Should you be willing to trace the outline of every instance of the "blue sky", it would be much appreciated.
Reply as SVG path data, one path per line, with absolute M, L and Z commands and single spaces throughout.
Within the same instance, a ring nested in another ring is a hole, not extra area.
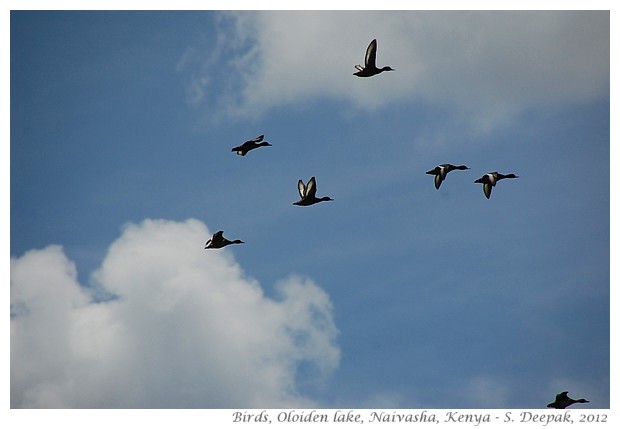
M 290 408 L 544 408 L 560 390 L 592 401 L 579 408 L 610 407 L 610 16 L 608 12 L 225 12 L 211 11 L 115 12 L 11 11 L 10 102 L 11 408 Z M 377 65 L 391 65 L 395 71 L 364 79 L 352 76 L 372 38 L 378 39 Z M 298 208 L 297 181 L 317 177 L 318 194 L 335 200 Z M 474 180 L 491 170 L 520 176 L 499 183 L 488 201 Z M 470 166 L 470 170 L 451 172 L 438 191 L 426 171 L 445 162 Z M 203 249 L 206 239 L 217 230 L 246 243 L 215 251 Z M 239 157 L 230 149 L 262 133 L 272 145 Z

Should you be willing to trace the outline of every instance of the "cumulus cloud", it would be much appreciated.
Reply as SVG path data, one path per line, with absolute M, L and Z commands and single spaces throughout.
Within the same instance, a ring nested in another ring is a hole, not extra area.
M 340 100 L 357 109 L 374 109 L 402 101 L 426 102 L 454 109 L 458 113 L 477 120 L 480 127 L 491 127 L 528 108 L 542 108 L 562 103 L 587 101 L 609 93 L 609 16 L 608 12 L 546 11 L 489 12 L 484 11 L 262 11 L 258 12 L 223 12 L 218 15 L 218 39 L 208 50 L 190 48 L 179 63 L 179 71 L 187 76 L 188 90 L 194 103 L 208 105 L 221 115 L 256 116 L 276 107 L 303 106 L 321 99 Z M 391 65 L 396 71 L 376 78 L 362 79 L 353 77 L 354 65 L 362 62 L 367 44 L 374 38 L 379 39 L 377 65 Z
M 258 281 L 246 277 L 229 250 L 204 251 L 202 245 L 209 232 L 203 223 L 191 219 L 184 222 L 150 220 L 126 226 L 121 235 L 111 246 L 101 266 L 93 275 L 94 282 L 119 297 L 108 302 L 94 302 L 86 289 L 78 283 L 76 268 L 58 245 L 31 251 L 11 261 L 11 407 L 16 408 L 215 408 L 290 407 L 313 406 L 312 399 L 304 396 L 297 388 L 300 366 L 314 366 L 313 376 L 327 377 L 339 364 L 339 349 L 336 343 L 337 331 L 332 318 L 332 307 L 328 295 L 308 278 L 290 277 L 275 285 L 279 295 L 276 299 L 266 297 Z

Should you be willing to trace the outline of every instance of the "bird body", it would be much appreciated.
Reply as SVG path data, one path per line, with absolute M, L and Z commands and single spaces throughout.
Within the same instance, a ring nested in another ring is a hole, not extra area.
M 564 391 L 557 394 L 555 398 L 555 401 L 547 405 L 548 408 L 564 409 L 567 407 L 572 405 L 576 403 L 588 403 L 589 401 L 585 399 L 573 399 L 568 396 L 568 391 Z
M 355 76 L 362 77 L 370 77 L 383 72 L 384 71 L 394 71 L 390 66 L 385 66 L 379 69 L 376 65 L 376 59 L 377 43 L 376 39 L 373 39 L 368 46 L 366 51 L 365 58 L 365 64 L 363 68 L 361 65 L 356 65 L 355 67 L 358 71 L 354 73 Z
M 213 234 L 212 238 L 207 241 L 205 245 L 205 249 L 218 249 L 226 246 L 232 244 L 241 244 L 245 242 L 238 240 L 229 240 L 223 237 L 223 231 L 221 230 Z
M 455 170 L 465 170 L 470 168 L 464 165 L 454 165 L 445 163 L 441 164 L 433 169 L 426 172 L 426 174 L 430 174 L 435 176 L 434 179 L 435 188 L 438 189 L 440 188 L 441 184 L 446 177 L 449 172 Z
M 301 199 L 293 204 L 300 206 L 307 206 L 315 204 L 322 201 L 333 201 L 333 199 L 326 196 L 318 198 L 316 196 L 316 180 L 313 176 L 305 185 L 301 179 L 298 182 L 298 188 L 299 194 Z
M 511 174 L 503 174 L 496 172 L 492 172 L 484 175 L 480 178 L 474 181 L 474 183 L 481 183 L 483 186 L 483 192 L 487 199 L 489 199 L 491 195 L 492 188 L 495 186 L 498 181 L 507 178 L 519 178 L 515 174 L 509 173 Z
M 264 135 L 259 136 L 246 142 L 241 145 L 233 148 L 232 151 L 236 153 L 241 156 L 245 156 L 248 152 L 259 147 L 264 146 L 273 146 L 267 142 L 262 142 Z

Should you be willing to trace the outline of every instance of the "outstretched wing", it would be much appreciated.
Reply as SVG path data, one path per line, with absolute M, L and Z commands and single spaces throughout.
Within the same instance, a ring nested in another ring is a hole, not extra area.
M 430 170 L 425 173 L 428 174 L 434 175 L 439 174 L 440 171 L 440 167 L 438 166 Z
M 365 67 L 376 67 L 376 57 L 377 43 L 376 39 L 373 39 L 367 48 L 365 58 Z
M 439 189 L 443 180 L 444 180 L 441 174 L 439 174 L 439 173 L 435 175 L 434 180 L 434 184 L 437 190 L 438 189 Z
M 490 198 L 492 190 L 492 186 L 490 183 L 486 182 L 484 183 L 483 184 L 483 190 L 484 194 L 488 200 Z
M 298 189 L 300 196 L 302 199 L 305 198 L 307 190 L 306 192 L 306 188 L 307 189 L 302 180 L 300 179 L 298 182 Z
M 312 177 L 308 182 L 307 187 L 306 185 L 305 197 L 310 198 L 314 198 L 316 194 L 316 181 L 315 177 Z
M 259 135 L 261 136 L 255 137 L 255 138 L 248 141 L 245 143 L 251 143 L 251 142 L 255 143 L 263 141 L 264 135 Z

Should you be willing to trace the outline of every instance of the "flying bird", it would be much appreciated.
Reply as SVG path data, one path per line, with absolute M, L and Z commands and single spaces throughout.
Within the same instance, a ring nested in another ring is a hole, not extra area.
M 563 409 L 576 403 L 588 403 L 589 401 L 585 399 L 573 399 L 568 396 L 568 391 L 564 391 L 557 394 L 554 402 L 548 404 L 547 406 L 548 408 Z
M 273 146 L 267 142 L 262 142 L 264 135 L 261 135 L 257 137 L 246 142 L 239 146 L 233 148 L 231 152 L 236 152 L 239 156 L 244 156 L 250 151 L 259 147 L 264 146 Z
M 440 188 L 441 184 L 446 177 L 449 172 L 455 170 L 465 170 L 470 168 L 462 164 L 457 166 L 450 164 L 445 163 L 441 164 L 433 169 L 426 172 L 428 174 L 435 175 L 434 180 L 435 188 L 438 189 Z
M 226 246 L 232 244 L 241 244 L 245 242 L 238 240 L 229 240 L 223 237 L 223 231 L 221 230 L 213 234 L 212 238 L 207 241 L 205 245 L 205 249 L 218 249 Z
M 368 46 L 366 51 L 365 58 L 365 64 L 363 68 L 361 65 L 356 65 L 355 67 L 358 71 L 354 73 L 355 76 L 362 77 L 370 77 L 378 74 L 384 71 L 391 71 L 395 70 L 389 66 L 385 66 L 380 69 L 376 67 L 376 59 L 377 43 L 376 39 L 373 39 Z
M 301 179 L 298 182 L 298 189 L 301 199 L 293 204 L 300 206 L 308 206 L 323 201 L 333 201 L 333 199 L 326 196 L 318 198 L 316 196 L 316 180 L 313 176 L 305 185 Z
M 484 175 L 480 178 L 474 181 L 474 183 L 479 183 L 483 184 L 483 192 L 487 199 L 489 199 L 491 195 L 492 188 L 495 186 L 498 181 L 507 178 L 519 178 L 514 174 L 510 173 L 505 175 L 497 172 L 492 172 Z

